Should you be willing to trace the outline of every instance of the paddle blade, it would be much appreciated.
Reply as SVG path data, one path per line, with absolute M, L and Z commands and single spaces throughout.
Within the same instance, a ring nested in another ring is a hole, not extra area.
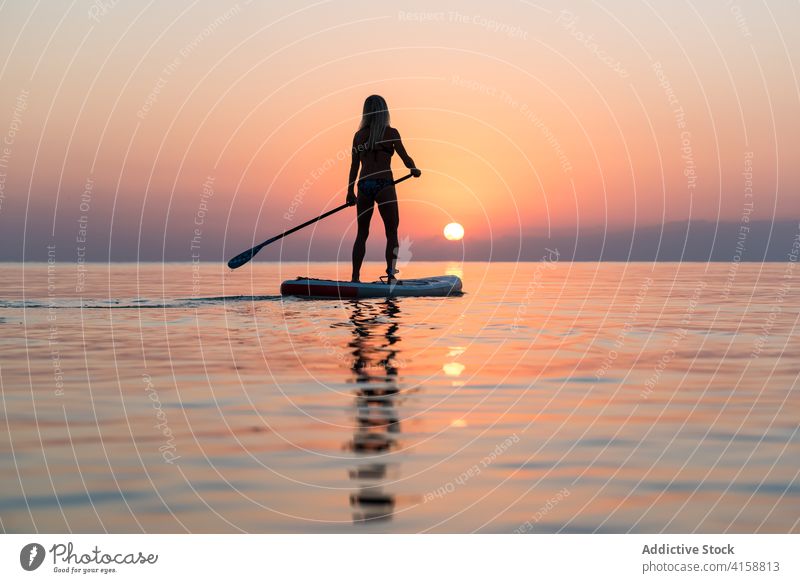
M 238 255 L 233 258 L 227 263 L 228 267 L 232 269 L 236 269 L 249 262 L 263 246 L 259 245 L 248 250 Z

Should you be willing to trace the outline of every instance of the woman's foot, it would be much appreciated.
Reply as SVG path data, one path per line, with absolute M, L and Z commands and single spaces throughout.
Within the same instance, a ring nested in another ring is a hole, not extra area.
M 389 270 L 387 268 L 387 275 L 381 277 L 381 280 L 386 282 L 388 284 L 395 284 L 399 280 L 394 276 L 399 273 L 399 269 Z

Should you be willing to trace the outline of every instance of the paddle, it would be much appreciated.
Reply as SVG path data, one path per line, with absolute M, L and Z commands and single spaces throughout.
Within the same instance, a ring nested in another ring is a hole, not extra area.
M 302 224 L 292 228 L 280 234 L 269 239 L 229 260 L 228 267 L 232 269 L 236 269 L 247 263 L 264 247 L 280 239 L 348 207 L 354 205 L 346 203 Z M 396 180 L 391 184 L 395 185 L 413 176 L 411 173 Z

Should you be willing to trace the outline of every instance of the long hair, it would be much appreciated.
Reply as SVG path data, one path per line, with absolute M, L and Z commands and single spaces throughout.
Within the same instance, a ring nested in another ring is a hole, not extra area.
M 390 115 L 388 110 L 388 106 L 384 98 L 378 95 L 370 95 L 364 102 L 362 117 L 359 130 L 369 126 L 369 136 L 365 147 L 370 150 L 374 149 L 375 145 L 382 140 L 386 129 L 390 124 Z

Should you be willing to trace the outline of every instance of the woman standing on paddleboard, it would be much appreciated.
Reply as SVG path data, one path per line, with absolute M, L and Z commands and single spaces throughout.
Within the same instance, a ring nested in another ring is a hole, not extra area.
M 352 253 L 352 282 L 360 282 L 360 272 L 365 254 L 370 222 L 376 201 L 384 224 L 387 241 L 385 256 L 387 267 L 386 271 L 389 283 L 395 279 L 397 254 L 399 245 L 398 239 L 399 213 L 396 193 L 391 170 L 391 158 L 394 152 L 398 154 L 413 176 L 418 177 L 422 174 L 404 148 L 398 131 L 390 126 L 390 117 L 386 101 L 381 96 L 371 95 L 365 101 L 360 126 L 353 139 L 352 158 L 348 184 L 347 203 L 357 205 L 358 230 Z M 358 198 L 355 193 L 356 179 L 359 175 L 359 165 L 361 169 L 358 185 Z

